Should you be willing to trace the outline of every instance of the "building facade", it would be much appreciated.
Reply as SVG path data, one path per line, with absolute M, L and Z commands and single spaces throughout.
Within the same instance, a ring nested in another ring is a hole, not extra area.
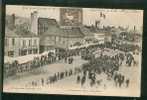
M 18 24 L 20 23 L 15 24 L 16 22 L 16 21 L 20 20 L 21 22 L 21 19 L 24 20 L 24 19 L 17 17 L 16 18 L 15 14 L 13 14 L 6 19 L 6 22 L 9 22 L 6 24 L 5 31 L 5 56 L 9 56 L 13 57 L 22 56 L 30 54 L 35 54 L 39 53 L 39 39 L 38 35 L 30 30 L 29 29 L 30 26 L 29 25 L 33 26 L 35 24 L 31 24 L 27 23 L 26 25 L 26 21 L 23 22 L 25 23 L 22 23 Z
M 18 35 L 12 36 L 8 35 L 10 36 L 5 36 L 5 55 L 8 56 L 14 57 L 27 55 L 30 54 L 38 54 L 39 52 L 39 37 L 35 36 L 20 36 Z
M 38 17 L 38 13 L 39 12 L 35 11 L 30 14 L 30 18 L 25 18 L 17 17 L 13 14 L 7 18 L 6 19 L 6 27 L 5 46 L 5 55 L 10 56 L 24 56 L 24 55 L 40 53 L 57 48 L 67 49 L 71 47 L 77 42 L 83 43 L 81 42 L 85 40 L 85 39 L 89 39 L 94 40 L 96 39 L 102 43 L 106 41 L 111 41 L 111 35 L 97 31 L 98 28 L 97 28 L 100 23 L 101 22 L 96 22 L 96 25 L 94 26 L 87 27 L 83 25 L 83 12 L 81 8 L 60 8 L 60 20 L 58 23 L 56 19 Z
M 85 35 L 82 32 L 80 28 L 82 24 L 82 20 L 83 16 L 82 9 L 72 8 L 73 9 L 67 8 L 60 8 L 60 20 L 58 23 L 57 20 L 48 18 L 39 18 L 38 21 L 38 29 L 40 40 L 40 53 L 46 51 L 51 50 L 57 48 L 67 49 L 73 45 L 74 43 L 79 42 L 83 39 Z
M 80 42 L 84 37 L 84 35 L 81 31 L 80 28 L 74 28 L 76 27 L 68 29 L 66 27 L 66 29 L 64 28 L 60 28 L 57 24 L 56 26 L 57 22 L 56 21 L 56 24 L 47 25 L 49 26 L 48 29 L 39 36 L 40 38 L 40 51 L 41 53 L 45 51 L 51 50 L 57 48 L 67 49 L 71 46 L 76 42 Z M 47 20 L 50 21 L 55 21 L 53 20 Z M 52 23 L 54 22 L 49 22 Z M 42 31 L 42 28 L 41 29 Z

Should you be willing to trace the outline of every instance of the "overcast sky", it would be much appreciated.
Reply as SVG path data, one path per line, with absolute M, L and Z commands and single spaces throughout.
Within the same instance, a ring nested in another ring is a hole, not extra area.
M 123 10 L 123 11 L 120 9 L 105 9 L 87 8 L 83 8 L 83 24 L 88 25 L 90 25 L 95 23 L 95 20 L 101 20 L 101 23 L 105 25 L 108 25 L 121 26 L 125 27 L 129 26 L 131 30 L 132 27 L 133 28 L 134 25 L 140 30 L 143 25 L 143 11 L 141 10 Z M 14 13 L 15 13 L 16 16 L 29 17 L 31 12 L 36 11 L 38 12 L 38 16 L 41 17 L 53 18 L 59 21 L 60 15 L 59 17 L 60 12 L 59 11 L 59 7 L 36 6 L 14 6 L 7 5 L 6 8 L 6 14 L 10 15 Z M 105 19 L 101 18 L 100 17 L 100 12 L 103 12 L 106 16 L 106 18 Z

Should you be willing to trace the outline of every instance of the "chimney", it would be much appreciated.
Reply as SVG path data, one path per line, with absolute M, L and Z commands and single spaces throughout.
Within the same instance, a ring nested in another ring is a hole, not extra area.
M 12 31 L 15 27 L 15 14 L 12 14 L 9 20 L 9 24 L 8 22 L 9 26 L 9 27 Z
M 35 12 L 31 13 L 31 32 L 35 34 L 36 35 L 38 35 L 38 12 L 37 11 L 33 11 Z

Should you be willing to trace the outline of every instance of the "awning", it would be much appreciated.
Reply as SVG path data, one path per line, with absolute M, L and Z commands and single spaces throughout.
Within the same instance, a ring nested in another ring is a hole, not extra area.
M 11 63 L 15 61 L 18 61 L 19 64 L 21 64 L 31 61 L 36 57 L 38 57 L 41 55 L 37 54 L 33 55 L 35 54 L 30 54 L 32 55 L 28 55 L 17 57 L 11 57 L 5 56 L 4 59 L 4 63 Z

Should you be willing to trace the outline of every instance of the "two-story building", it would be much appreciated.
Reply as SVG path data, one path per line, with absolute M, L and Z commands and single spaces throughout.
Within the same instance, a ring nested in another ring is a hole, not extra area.
M 76 27 L 66 28 L 61 28 L 58 24 L 55 19 L 43 19 L 46 20 L 46 23 L 48 23 L 47 26 L 45 24 L 43 29 L 40 25 L 39 29 L 40 35 L 39 34 L 40 40 L 40 52 L 42 52 L 50 50 L 57 48 L 67 49 L 76 42 L 80 41 L 84 38 L 84 34 L 81 32 L 80 28 Z M 40 24 L 43 26 L 41 23 L 43 22 L 39 21 L 39 25 Z M 43 20 L 41 21 L 45 22 Z
M 27 55 L 30 54 L 35 54 L 39 53 L 39 37 L 30 32 L 24 33 L 21 31 L 21 33 L 18 33 L 18 31 L 14 30 L 13 31 L 8 29 L 9 28 L 6 28 L 5 41 L 5 55 L 8 56 L 14 57 Z
M 13 57 L 22 56 L 30 54 L 34 54 L 39 53 L 39 38 L 37 34 L 32 32 L 31 32 L 30 28 L 29 28 L 31 24 L 29 22 L 28 24 L 28 19 L 24 18 L 26 19 L 20 17 L 16 17 L 15 14 L 14 14 L 7 16 L 6 20 L 5 33 L 5 56 L 9 56 Z M 21 18 L 23 22 L 19 23 L 21 20 Z

